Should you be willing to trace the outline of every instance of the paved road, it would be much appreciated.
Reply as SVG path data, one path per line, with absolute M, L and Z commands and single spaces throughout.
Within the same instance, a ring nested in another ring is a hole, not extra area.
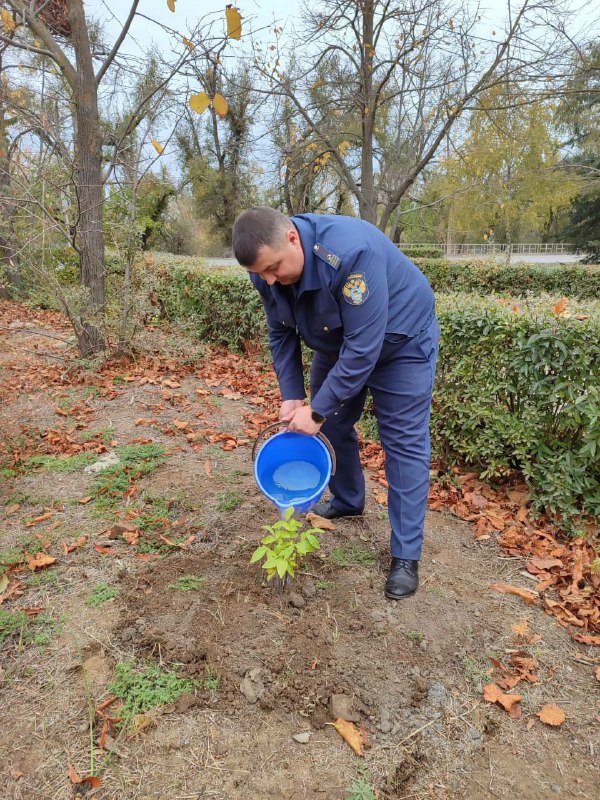
M 525 263 L 556 264 L 571 264 L 579 262 L 584 256 L 583 255 L 559 254 L 525 254 L 511 256 L 511 263 Z M 233 259 L 206 257 L 207 264 L 211 266 L 237 266 L 237 261 Z M 461 255 L 459 256 L 451 256 L 449 261 L 462 261 L 481 258 L 484 256 L 472 255 Z M 504 257 L 501 253 L 496 256 L 497 263 L 504 263 Z

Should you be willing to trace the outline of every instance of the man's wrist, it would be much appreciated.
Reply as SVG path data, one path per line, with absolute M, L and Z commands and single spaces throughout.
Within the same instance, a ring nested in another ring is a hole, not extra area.
M 326 421 L 326 417 L 321 414 L 315 410 L 311 408 L 311 417 L 314 423 L 321 424 Z

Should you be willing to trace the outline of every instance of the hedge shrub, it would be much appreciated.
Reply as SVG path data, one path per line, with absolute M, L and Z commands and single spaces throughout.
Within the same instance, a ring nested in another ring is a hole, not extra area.
M 600 267 L 589 265 L 538 265 L 516 264 L 510 266 L 482 261 L 449 262 L 444 259 L 434 259 L 415 257 L 413 260 L 426 275 L 435 291 L 440 292 L 450 291 L 471 292 L 482 294 L 507 293 L 513 295 L 552 293 L 574 297 L 600 299 Z
M 561 514 L 567 522 L 583 512 L 600 518 L 600 305 L 596 303 L 581 304 L 558 315 L 553 311 L 557 298 L 528 299 L 520 305 L 503 299 L 455 293 L 438 296 L 437 304 L 442 333 L 438 374 L 432 417 L 433 448 L 447 466 L 457 463 L 479 471 L 484 478 L 498 479 L 520 470 L 531 485 L 535 508 Z M 169 316 L 185 320 L 203 340 L 239 349 L 245 340 L 265 340 L 265 325 L 261 302 L 246 275 L 239 270 L 192 271 L 185 268 L 171 270 L 163 277 L 161 295 Z

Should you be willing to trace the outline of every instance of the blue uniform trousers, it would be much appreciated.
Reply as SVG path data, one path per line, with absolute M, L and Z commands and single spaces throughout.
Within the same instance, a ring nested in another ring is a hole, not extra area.
M 387 334 L 378 361 L 365 386 L 359 394 L 344 403 L 342 408 L 325 422 L 321 430 L 333 445 L 337 460 L 337 469 L 329 484 L 333 506 L 343 512 L 361 510 L 365 502 L 365 482 L 359 458 L 358 439 L 354 426 L 361 416 L 368 388 L 372 394 L 380 439 L 386 455 L 385 469 L 388 486 L 388 508 L 391 527 L 391 553 L 394 557 L 420 561 L 429 486 L 430 452 L 429 421 L 439 337 L 439 326 L 436 317 L 420 334 L 410 338 L 396 334 Z M 311 370 L 311 397 L 316 394 L 336 360 L 315 352 Z

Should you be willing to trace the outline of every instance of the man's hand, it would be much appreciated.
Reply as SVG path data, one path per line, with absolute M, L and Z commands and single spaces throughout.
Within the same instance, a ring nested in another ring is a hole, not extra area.
M 280 420 L 286 420 L 295 411 L 300 408 L 304 405 L 304 400 L 287 400 L 282 402 L 279 415 Z
M 311 416 L 311 407 L 303 404 L 302 407 L 296 409 L 282 419 L 289 422 L 288 430 L 308 435 L 315 435 L 320 429 L 323 423 L 318 423 L 314 422 Z

